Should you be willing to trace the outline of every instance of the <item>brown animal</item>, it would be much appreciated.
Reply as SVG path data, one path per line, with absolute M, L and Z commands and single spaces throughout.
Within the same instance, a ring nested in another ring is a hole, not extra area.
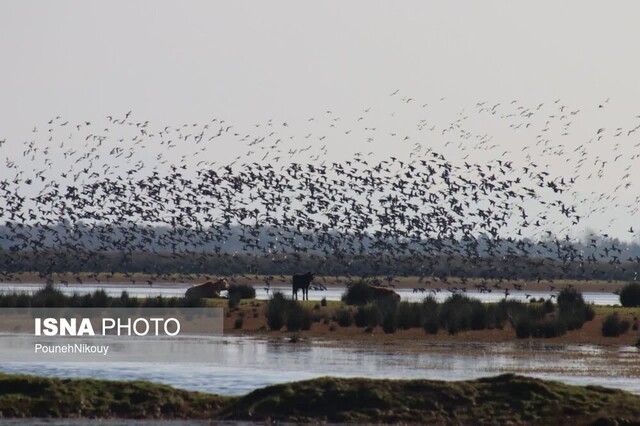
M 209 280 L 208 282 L 190 287 L 186 292 L 185 297 L 190 298 L 215 298 L 220 297 L 220 291 L 228 289 L 228 284 L 225 279 L 221 279 L 214 282 Z
M 372 291 L 373 296 L 375 300 L 383 298 L 391 297 L 398 302 L 400 301 L 400 295 L 392 289 L 384 287 L 378 286 L 374 286 L 370 285 L 369 287 Z

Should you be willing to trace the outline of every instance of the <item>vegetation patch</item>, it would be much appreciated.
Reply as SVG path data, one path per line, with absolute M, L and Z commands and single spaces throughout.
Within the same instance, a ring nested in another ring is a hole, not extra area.
M 65 379 L 36 377 L 32 376 L 0 374 L 0 413 L 2 418 L 21 417 L 88 418 L 120 418 L 153 419 L 178 418 L 202 419 L 211 418 L 235 400 L 233 398 L 176 389 L 169 386 L 139 381 L 107 381 L 87 379 Z
M 168 386 L 137 381 L 105 381 L 86 379 L 62 379 L 0 374 L 0 413 L 3 418 L 27 418 L 31 417 L 62 418 L 197 419 L 262 422 L 320 423 L 325 422 L 355 423 L 456 424 L 593 424 L 633 424 L 640 421 L 640 397 L 622 391 L 592 386 L 580 387 L 514 375 L 506 375 L 469 381 L 451 382 L 423 380 L 386 380 L 334 378 L 327 377 L 266 387 L 240 397 L 228 397 L 174 389 Z
M 109 296 L 104 290 L 97 290 L 93 293 L 81 295 L 76 293 L 72 295 L 67 295 L 52 285 L 48 284 L 31 294 L 19 292 L 0 294 L 0 308 L 21 308 L 32 307 L 36 308 L 51 307 L 68 307 L 81 308 L 104 307 L 122 308 L 141 307 L 151 307 L 155 308 L 168 307 L 205 307 L 207 300 L 181 297 L 160 297 L 134 298 L 130 297 L 127 291 L 123 291 L 120 297 Z
M 617 312 L 609 315 L 603 320 L 602 329 L 602 335 L 606 337 L 617 337 L 621 335 L 628 331 L 630 327 L 629 321 L 621 320 Z
M 621 289 L 619 297 L 621 305 L 624 307 L 640 307 L 640 283 L 634 282 L 626 285 Z
M 252 285 L 244 284 L 230 284 L 227 290 L 229 298 L 236 297 L 239 299 L 253 299 L 256 297 L 256 293 L 255 289 Z
M 640 420 L 640 398 L 625 392 L 597 387 L 579 387 L 513 375 L 503 375 L 495 377 L 461 382 L 449 382 L 422 380 L 385 380 L 324 378 L 272 386 L 254 391 L 223 410 L 222 417 L 226 419 L 262 421 L 305 422 L 433 424 L 558 424 L 589 424 L 597 421 Z
M 282 292 L 275 292 L 269 301 L 265 305 L 265 314 L 267 319 L 267 323 L 270 329 L 275 331 L 280 330 L 285 324 L 288 331 L 292 331 L 309 330 L 312 322 L 312 314 L 310 309 L 297 301 L 289 299 Z

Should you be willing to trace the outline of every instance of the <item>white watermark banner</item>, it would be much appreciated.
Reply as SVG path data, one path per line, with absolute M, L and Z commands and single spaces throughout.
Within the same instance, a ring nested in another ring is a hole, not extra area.
M 177 307 L 170 308 L 0 308 L 0 362 L 25 361 L 66 362 L 206 362 L 214 360 L 217 355 L 212 342 L 223 334 L 223 310 L 219 308 L 197 308 Z

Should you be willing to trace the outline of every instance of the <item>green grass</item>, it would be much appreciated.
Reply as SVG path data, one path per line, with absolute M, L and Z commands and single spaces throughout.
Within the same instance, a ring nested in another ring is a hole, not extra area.
M 300 422 L 384 423 L 441 424 L 588 424 L 600 419 L 640 422 L 640 397 L 621 391 L 592 386 L 582 387 L 512 375 L 504 375 L 476 380 L 453 382 L 422 380 L 385 380 L 333 378 L 329 377 L 265 387 L 240 397 L 229 397 L 179 390 L 167 386 L 138 381 L 126 382 L 79 379 L 62 379 L 0 374 L 0 413 L 3 418 L 24 417 L 82 418 L 192 419 Z
M 169 386 L 140 381 L 109 381 L 86 379 L 82 380 L 46 378 L 23 375 L 14 375 L 0 374 L 0 412 L 4 418 L 16 417 L 93 418 L 132 418 L 149 419 L 172 418 L 209 418 L 234 401 L 232 398 L 175 389 Z
M 640 316 L 640 307 L 624 307 L 620 306 L 598 305 L 593 305 L 595 310 L 596 314 L 603 315 L 610 314 L 615 312 L 621 315 Z

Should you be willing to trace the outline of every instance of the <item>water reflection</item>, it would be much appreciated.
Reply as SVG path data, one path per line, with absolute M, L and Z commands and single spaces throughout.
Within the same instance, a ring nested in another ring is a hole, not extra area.
M 585 345 L 554 346 L 519 344 L 490 344 L 472 343 L 425 344 L 424 350 L 402 353 L 385 348 L 343 347 L 331 342 L 315 342 L 311 344 L 291 344 L 283 340 L 275 341 L 238 337 L 212 338 L 211 353 L 217 354 L 207 363 L 86 363 L 2 363 L 0 371 L 51 376 L 126 380 L 139 379 L 168 384 L 180 388 L 229 395 L 243 394 L 267 385 L 324 376 L 387 378 L 417 378 L 447 380 L 461 380 L 512 372 L 577 384 L 594 384 L 619 388 L 640 394 L 640 378 L 636 369 L 639 351 L 633 348 L 601 348 Z

